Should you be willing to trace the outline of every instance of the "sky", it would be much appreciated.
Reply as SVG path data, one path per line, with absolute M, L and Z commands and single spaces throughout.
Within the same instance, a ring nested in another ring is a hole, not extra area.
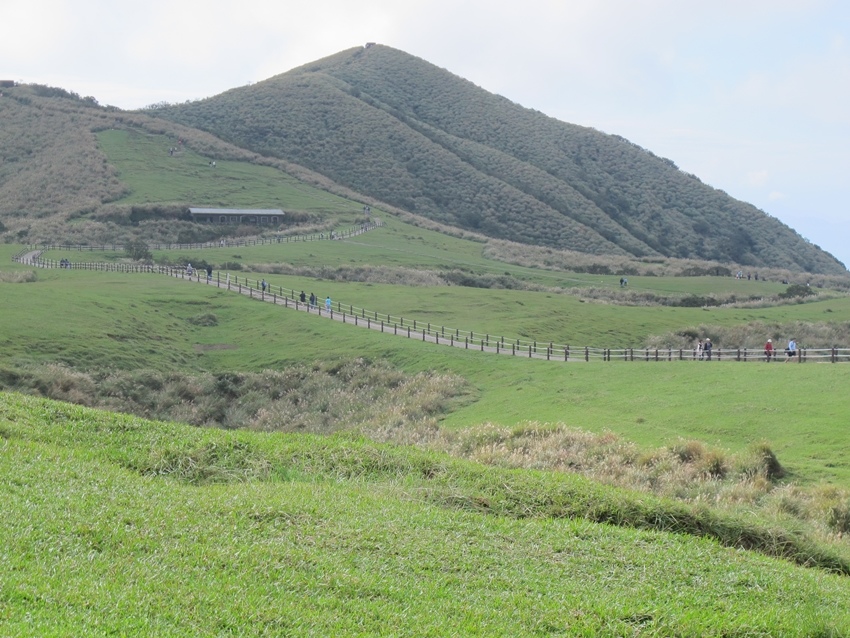
M 149 0 L 133 3 L 111 0 L 0 0 L 0 79 L 57 86 L 123 109 L 199 99 L 264 79 L 366 42 L 388 45 L 424 59 L 497 94 L 561 120 L 620 135 L 664 158 L 709 184 L 772 215 L 850 267 L 850 30 L 850 3 L 845 0 L 531 0 L 357 0 L 240 0 Z

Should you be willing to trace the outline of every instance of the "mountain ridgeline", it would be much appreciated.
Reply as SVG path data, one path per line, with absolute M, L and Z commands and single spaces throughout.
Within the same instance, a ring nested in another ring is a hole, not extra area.
M 237 145 L 308 167 L 360 193 L 442 223 L 517 242 L 599 254 L 693 258 L 825 273 L 847 273 L 840 262 L 771 216 L 680 171 L 673 163 L 618 136 L 557 120 L 493 94 L 423 60 L 386 46 L 350 49 L 267 80 L 196 102 L 152 108 L 150 114 L 201 129 Z

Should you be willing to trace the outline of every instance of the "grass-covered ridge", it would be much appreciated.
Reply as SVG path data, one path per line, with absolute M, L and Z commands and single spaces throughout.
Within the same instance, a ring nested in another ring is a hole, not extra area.
M 769 635 L 843 635 L 849 620 L 847 578 L 724 547 L 710 539 L 650 530 L 694 524 L 737 536 L 736 545 L 753 536 L 759 528 L 622 491 L 602 488 L 577 477 L 537 472 L 493 470 L 439 455 L 343 438 L 230 432 L 151 422 L 5 393 L 0 396 L 0 470 L 7 509 L 2 534 L 4 570 L 0 608 L 7 635 L 137 633 L 179 635 L 217 634 L 368 635 L 390 632 L 421 635 L 535 635 L 552 632 L 573 635 L 640 633 L 719 636 L 744 632 Z M 788 548 L 787 539 L 763 529 L 776 548 Z M 587 518 L 616 522 L 626 527 L 597 524 Z

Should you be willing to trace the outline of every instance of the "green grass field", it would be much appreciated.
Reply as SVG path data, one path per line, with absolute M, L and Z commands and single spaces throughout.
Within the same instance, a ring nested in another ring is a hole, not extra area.
M 282 208 L 286 210 L 301 210 L 342 216 L 350 221 L 362 210 L 362 206 L 308 185 L 279 170 L 246 162 L 229 161 L 202 156 L 182 146 L 177 154 L 169 155 L 169 149 L 178 145 L 176 141 L 164 135 L 155 135 L 133 130 L 105 130 L 97 135 L 101 147 L 119 169 L 119 178 L 130 188 L 130 194 L 115 203 L 134 204 L 176 202 L 191 202 L 192 206 L 207 207 L 257 208 Z M 208 164 L 214 159 L 216 164 L 215 170 Z
M 217 288 L 159 276 L 40 269 L 36 283 L 3 285 L 8 310 L 0 316 L 3 358 L 8 361 L 57 361 L 77 367 L 201 371 L 280 369 L 299 362 L 361 356 L 387 360 L 411 374 L 427 370 L 447 370 L 471 381 L 477 399 L 445 416 L 444 426 L 455 428 L 488 422 L 510 425 L 531 421 L 561 423 L 594 431 L 609 430 L 646 445 L 662 445 L 683 436 L 738 451 L 754 441 L 768 440 L 799 482 L 836 481 L 850 488 L 850 467 L 841 450 L 847 413 L 843 393 L 850 367 L 825 364 L 777 365 L 693 362 L 543 362 L 440 347 L 345 326 L 251 300 Z M 573 297 L 530 292 L 453 288 L 432 290 L 363 284 L 348 284 L 269 276 L 269 281 L 295 289 L 317 289 L 319 296 L 389 310 L 395 314 L 481 330 L 537 326 L 535 333 L 549 336 L 554 319 L 538 319 L 540 307 L 557 307 L 562 321 L 611 342 L 625 334 L 646 337 L 640 331 L 668 322 L 669 327 L 693 325 L 701 309 L 625 308 L 601 304 L 579 304 Z M 722 319 L 731 323 L 764 314 L 772 321 L 804 309 L 817 316 L 818 303 L 748 311 L 730 309 Z M 216 326 L 197 328 L 187 320 L 205 311 L 219 318 Z M 598 332 L 605 324 L 618 329 Z M 715 310 L 709 313 L 719 318 L 725 311 Z
M 195 430 L 7 394 L 0 396 L 4 524 L 0 529 L 0 623 L 6 636 L 55 635 L 318 635 L 516 636 L 555 635 L 843 636 L 850 621 L 848 578 L 721 546 L 712 540 L 533 513 L 547 500 L 624 507 L 623 495 L 598 490 L 590 482 L 566 475 L 490 470 L 442 456 L 336 438 Z
M 65 368 L 107 375 L 146 370 L 181 375 L 255 373 L 356 360 L 383 362 L 405 375 L 444 373 L 464 382 L 463 392 L 433 411 L 434 428 L 449 435 L 488 424 L 520 429 L 561 424 L 596 433 L 611 432 L 648 450 L 696 440 L 734 454 L 765 442 L 788 472 L 776 485 L 829 494 L 834 533 L 813 539 L 793 521 L 790 499 L 774 519 L 743 502 L 734 513 L 708 502 L 683 504 L 595 483 L 576 474 L 479 465 L 409 446 L 371 444 L 352 431 L 333 437 L 235 432 L 146 421 L 8 393 L 0 394 L 0 463 L 7 524 L 0 528 L 0 629 L 3 635 L 523 635 L 850 636 L 849 580 L 822 569 L 796 566 L 793 561 L 825 565 L 830 555 L 850 565 L 843 515 L 850 510 L 850 462 L 846 460 L 849 365 L 704 362 L 543 361 L 434 346 L 288 310 L 216 288 L 158 275 L 36 269 L 11 262 L 20 245 L 0 245 L 0 379 L 7 388 L 22 370 Z M 832 291 L 804 304 L 700 308 L 618 305 L 619 278 L 512 266 L 483 256 L 483 245 L 419 228 L 376 210 L 387 226 L 348 240 L 156 253 L 157 260 L 244 264 L 230 273 L 396 317 L 478 333 L 591 347 L 636 348 L 668 333 L 742 330 L 757 351 L 769 332 L 823 324 L 845 335 L 850 297 Z M 132 192 L 121 204 L 197 200 L 198 205 L 296 208 L 344 226 L 357 218 L 358 203 L 315 190 L 269 167 L 210 159 L 186 153 L 171 157 L 168 138 L 107 130 L 98 138 Z M 480 275 L 503 275 L 547 289 L 519 290 L 338 281 L 321 273 L 343 267 L 462 271 Z M 780 283 L 718 277 L 629 277 L 629 289 L 664 295 L 773 296 L 786 288 Z M 124 254 L 52 252 L 47 257 L 109 262 L 124 259 Z M 740 549 L 746 534 L 767 534 L 761 554 Z M 565 290 L 607 288 L 612 298 L 594 302 Z M 763 555 L 782 555 L 786 536 L 802 543 L 789 561 Z M 279 263 L 313 272 L 298 276 L 268 273 Z

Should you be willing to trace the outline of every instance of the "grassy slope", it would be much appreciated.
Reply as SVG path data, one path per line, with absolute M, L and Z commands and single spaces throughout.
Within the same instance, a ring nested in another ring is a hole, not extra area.
M 248 163 L 205 156 L 183 147 L 174 157 L 167 152 L 175 143 L 171 137 L 147 133 L 136 129 L 125 130 L 109 130 L 98 132 L 98 143 L 113 164 L 120 167 L 117 177 L 128 185 L 130 192 L 115 203 L 132 204 L 172 202 L 187 203 L 196 206 L 247 208 L 282 208 L 286 210 L 303 210 L 327 214 L 344 214 L 348 224 L 363 206 L 310 186 L 275 168 Z M 216 159 L 216 168 L 212 169 L 208 164 L 212 159 Z
M 850 619 L 848 579 L 720 546 L 708 540 L 534 515 L 537 498 L 564 493 L 598 502 L 621 498 L 573 476 L 487 470 L 439 456 L 331 438 L 226 432 L 150 422 L 4 393 L 0 397 L 0 475 L 6 514 L 0 533 L 0 621 L 4 635 L 425 635 L 744 635 L 844 635 Z M 532 515 L 524 516 L 504 508 L 511 501 Z
M 470 380 L 477 394 L 474 401 L 448 415 L 444 425 L 455 428 L 488 421 L 510 425 L 527 421 L 558 422 L 595 431 L 609 429 L 643 444 L 660 445 L 688 436 L 737 451 L 754 441 L 767 440 L 799 481 L 829 480 L 850 486 L 850 467 L 843 453 L 845 411 L 842 387 L 846 387 L 850 369 L 843 365 L 750 365 L 675 363 L 550 363 L 441 348 L 345 326 L 238 297 L 221 290 L 157 276 L 55 271 L 39 271 L 39 281 L 27 284 L 1 284 L 8 311 L 0 314 L 0 348 L 6 361 L 62 361 L 75 366 L 201 370 L 247 370 L 278 369 L 291 363 L 338 357 L 365 356 L 388 359 L 408 372 L 437 369 L 452 371 Z M 270 280 L 346 300 L 382 287 L 324 282 L 319 290 L 311 280 L 270 276 Z M 627 309 L 584 303 L 581 309 L 619 311 L 625 331 L 629 319 L 637 322 L 630 330 L 640 331 L 642 322 L 652 321 L 651 310 L 664 316 L 674 309 Z M 518 325 L 531 318 L 520 313 L 538 303 L 554 304 L 562 297 L 504 291 L 525 302 L 512 313 Z M 474 306 L 495 292 L 456 288 L 439 290 L 428 302 L 435 303 L 446 290 L 461 295 L 465 305 Z M 398 304 L 427 299 L 422 291 L 391 288 Z M 217 315 L 218 326 L 197 328 L 187 320 L 206 311 Z M 584 319 L 588 330 L 614 317 L 591 315 Z M 790 306 L 758 312 L 797 312 L 809 306 Z M 483 313 L 480 319 L 468 318 L 470 327 L 486 323 Z M 447 314 L 457 305 L 448 300 L 442 307 Z
M 234 437 L 277 458 L 283 440 L 303 459 L 332 444 L 313 439 L 202 432 L 174 426 L 128 426 L 136 421 L 4 396 L 7 416 L 0 424 L 9 526 L 3 528 L 3 574 L 0 619 L 9 635 L 125 632 L 182 635 L 213 633 L 374 634 L 378 631 L 443 635 L 462 628 L 466 634 L 529 635 L 547 632 L 733 634 L 840 635 L 848 616 L 845 580 L 719 547 L 711 542 L 560 520 L 516 520 L 448 510 L 408 498 L 430 492 L 410 474 L 373 477 L 364 482 L 325 482 L 328 471 L 285 465 L 268 480 L 199 488 L 142 478 L 127 470 L 129 457 L 152 458 L 171 440 L 175 449 L 229 449 Z M 850 484 L 844 449 L 846 366 L 757 366 L 670 364 L 553 364 L 431 347 L 314 319 L 204 287 L 163 278 L 68 271 L 39 271 L 35 284 L 1 284 L 0 355 L 6 363 L 59 360 L 82 366 L 150 367 L 167 370 L 262 370 L 300 361 L 357 356 L 386 358 L 407 371 L 451 370 L 471 380 L 477 396 L 446 419 L 447 428 L 483 422 L 559 421 L 593 430 L 611 429 L 639 442 L 658 445 L 686 435 L 737 450 L 753 440 L 767 439 L 796 480 Z M 817 320 L 846 316 L 846 299 L 752 311 L 614 307 L 547 293 L 351 284 L 267 275 L 272 284 L 313 291 L 353 304 L 459 327 L 576 339 L 621 339 L 624 346 L 649 334 L 710 322 Z M 239 249 L 239 260 L 248 263 L 451 265 L 514 274 L 551 285 L 598 285 L 595 277 L 546 273 L 483 260 L 478 244 L 447 238 L 388 218 L 389 228 L 351 241 Z M 630 278 L 631 285 L 718 293 L 743 284 L 768 294 L 781 286 L 712 278 Z M 208 173 L 188 171 L 174 189 L 205 187 Z M 187 320 L 205 311 L 217 314 L 218 326 L 197 328 Z M 467 505 L 478 502 L 450 484 L 445 502 Z M 481 480 L 504 486 L 515 473 L 485 470 Z M 197 254 L 216 263 L 233 259 L 233 248 Z M 355 447 L 337 455 L 363 462 L 376 454 Z M 5 271 L 17 247 L 1 246 L 0 263 Z M 238 196 L 228 186 L 218 195 L 226 206 Z M 254 171 L 240 175 L 254 188 Z M 378 459 L 409 453 L 385 450 Z M 118 443 L 107 432 L 127 432 Z

